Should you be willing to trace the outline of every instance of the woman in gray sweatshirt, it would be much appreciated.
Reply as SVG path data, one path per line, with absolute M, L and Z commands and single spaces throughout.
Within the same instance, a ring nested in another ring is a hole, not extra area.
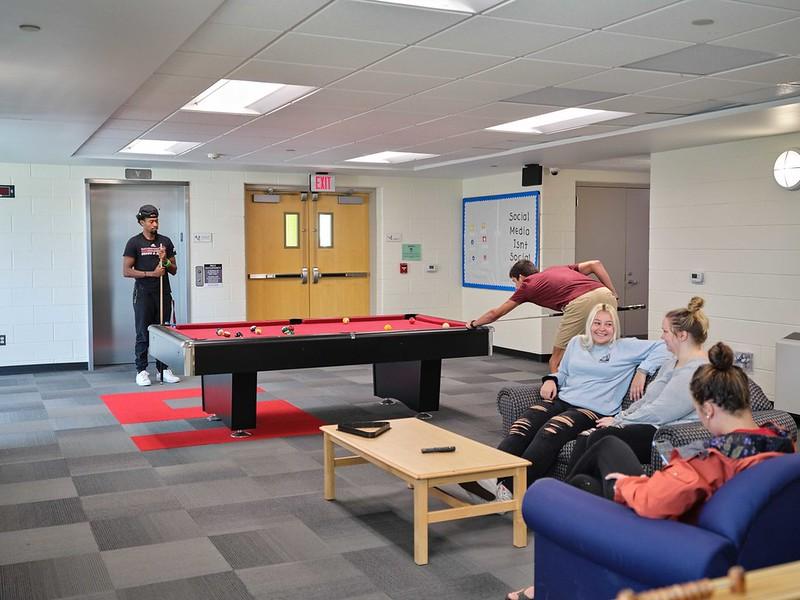
M 626 442 L 634 451 L 642 464 L 650 463 L 652 441 L 659 426 L 698 420 L 689 387 L 692 376 L 698 367 L 709 361 L 702 347 L 708 335 L 708 318 L 702 310 L 705 301 L 699 297 L 693 297 L 686 308 L 673 310 L 667 313 L 662 322 L 662 338 L 673 355 L 662 364 L 656 377 L 648 386 L 643 397 L 615 416 L 601 418 L 597 422 L 597 428 L 583 432 L 577 439 L 568 470 L 569 472 L 588 447 L 604 437 L 615 436 Z

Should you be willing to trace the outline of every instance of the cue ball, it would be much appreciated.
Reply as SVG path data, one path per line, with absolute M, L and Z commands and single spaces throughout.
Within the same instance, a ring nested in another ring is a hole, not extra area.
M 254 332 L 256 335 L 260 335 L 262 333 L 260 328 L 258 327 L 256 327 L 254 331 Z
M 451 325 L 447 322 L 445 322 L 442 324 L 442 328 L 449 328 L 450 326 Z
M 257 328 L 258 330 L 257 326 L 253 325 L 250 327 L 250 331 L 254 333 L 256 333 Z
M 220 328 L 215 331 L 217 332 L 215 332 L 217 336 L 222 336 L 224 332 L 224 330 Z
M 231 333 L 228 331 L 223 331 L 222 335 L 224 336 L 222 337 L 231 337 Z
M 384 330 L 388 331 L 391 330 L 392 330 L 392 325 L 388 324 L 384 325 Z
M 344 317 L 342 320 L 342 323 L 347 324 L 351 321 L 350 320 L 348 317 Z
M 410 318 L 409 319 L 409 323 L 413 325 L 414 323 L 415 325 L 416 319 L 412 317 Z
M 239 338 L 244 337 L 242 332 L 238 331 L 237 330 L 234 337 L 235 337 Z

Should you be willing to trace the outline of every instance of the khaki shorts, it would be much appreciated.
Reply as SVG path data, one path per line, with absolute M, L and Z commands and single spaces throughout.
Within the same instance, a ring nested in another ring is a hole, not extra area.
M 566 305 L 554 342 L 554 347 L 564 349 L 573 336 L 584 334 L 586 329 L 586 321 L 591 311 L 597 304 L 604 303 L 617 307 L 617 300 L 609 289 L 605 287 L 601 287 L 586 293 L 576 298 Z

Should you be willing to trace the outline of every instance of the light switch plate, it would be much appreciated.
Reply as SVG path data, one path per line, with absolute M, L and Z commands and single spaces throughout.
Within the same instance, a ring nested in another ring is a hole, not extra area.
M 204 267 L 201 265 L 195 267 L 195 283 L 196 287 L 202 287 L 204 284 Z

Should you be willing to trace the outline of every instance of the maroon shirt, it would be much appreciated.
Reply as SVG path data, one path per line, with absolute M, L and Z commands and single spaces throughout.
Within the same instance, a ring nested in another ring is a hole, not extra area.
M 590 291 L 603 287 L 603 284 L 580 272 L 577 264 L 550 267 L 525 278 L 520 286 L 511 297 L 510 300 L 519 304 L 529 302 L 554 310 L 560 311 L 570 302 L 576 298 Z

